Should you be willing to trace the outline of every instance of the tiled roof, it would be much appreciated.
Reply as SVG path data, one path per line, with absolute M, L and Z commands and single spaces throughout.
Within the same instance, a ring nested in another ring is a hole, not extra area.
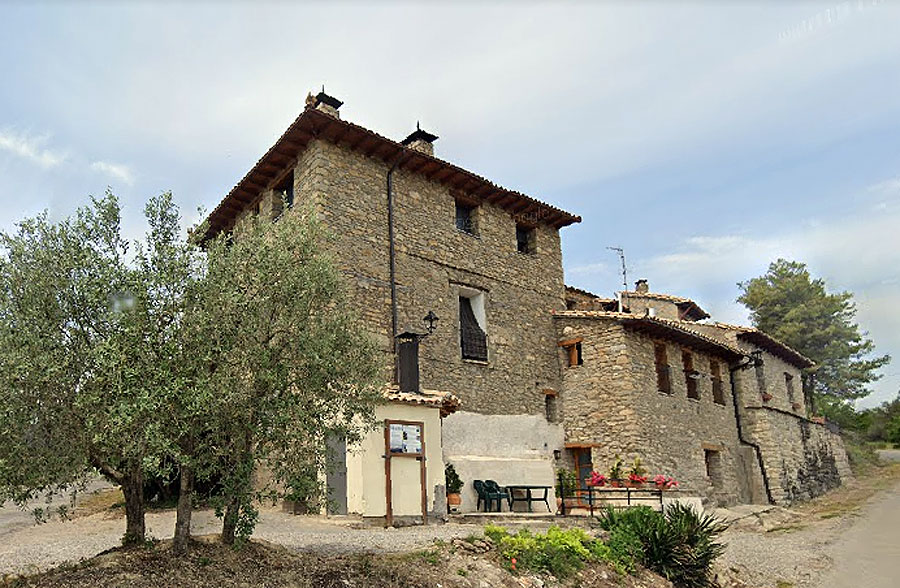
M 337 118 L 308 105 L 274 144 L 233 188 L 209 215 L 203 225 L 203 239 L 210 238 L 221 231 L 230 229 L 238 213 L 255 200 L 307 146 L 313 139 L 323 139 L 387 162 L 400 161 L 397 168 L 421 174 L 427 179 L 440 183 L 471 200 L 490 203 L 505 209 L 511 213 L 534 222 L 547 224 L 558 228 L 582 221 L 580 217 L 516 191 L 501 187 L 478 175 L 445 161 L 403 145 L 358 125 Z
M 566 291 L 585 296 L 593 298 L 603 302 L 616 302 L 615 298 L 609 298 L 600 296 L 586 290 L 571 286 L 566 285 Z
M 710 317 L 710 315 L 695 302 L 692 299 L 667 294 L 652 292 L 622 291 L 623 297 L 641 297 L 664 301 L 672 302 L 680 306 L 686 306 L 693 312 L 697 320 Z
M 387 401 L 408 404 L 430 406 L 440 408 L 442 417 L 453 413 L 460 407 L 460 398 L 449 392 L 430 390 L 424 390 L 419 393 L 401 392 L 395 384 L 384 388 L 383 394 Z
M 725 342 L 705 334 L 689 326 L 691 323 L 628 313 L 604 311 L 590 311 L 569 310 L 565 311 L 552 311 L 553 316 L 564 318 L 576 318 L 616 320 L 627 326 L 646 332 L 652 335 L 669 338 L 706 351 L 714 350 L 728 354 L 735 358 L 739 358 L 745 355 L 741 350 Z
M 718 322 L 714 322 L 709 325 L 719 328 L 736 332 L 738 337 L 756 345 L 761 348 L 781 358 L 790 363 L 802 368 L 807 368 L 815 366 L 815 362 L 796 350 L 760 330 L 753 327 L 749 327 Z

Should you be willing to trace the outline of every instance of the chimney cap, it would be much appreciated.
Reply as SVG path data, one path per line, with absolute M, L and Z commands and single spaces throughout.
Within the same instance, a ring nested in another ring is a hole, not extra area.
M 417 129 L 400 143 L 404 145 L 408 145 L 418 140 L 420 140 L 430 144 L 437 140 L 438 136 L 432 134 L 420 128 L 419 122 L 417 121 Z
M 329 95 L 325 93 L 323 85 L 322 91 L 318 93 L 315 97 L 315 101 L 314 106 L 324 103 L 325 105 L 330 106 L 336 110 L 340 108 L 343 104 L 343 102 L 334 97 Z
M 647 279 L 640 279 L 635 282 L 635 291 L 637 292 L 644 293 L 649 292 L 649 284 Z

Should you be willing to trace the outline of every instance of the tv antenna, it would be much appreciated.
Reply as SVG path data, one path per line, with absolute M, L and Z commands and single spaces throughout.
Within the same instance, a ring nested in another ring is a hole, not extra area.
M 621 261 L 623 284 L 623 291 L 628 291 L 627 270 L 624 249 L 620 247 L 613 247 L 609 246 L 607 249 L 618 253 Z M 617 296 L 618 300 L 618 311 L 622 313 L 622 297 L 621 293 Z

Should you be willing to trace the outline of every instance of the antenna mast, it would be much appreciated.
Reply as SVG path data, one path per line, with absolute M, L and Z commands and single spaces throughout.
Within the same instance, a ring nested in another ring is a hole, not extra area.
M 624 249 L 620 247 L 611 247 L 611 246 L 606 249 L 617 252 L 620 258 L 622 267 L 623 291 L 627 291 L 628 288 L 626 263 Z M 618 311 L 622 313 L 622 297 L 621 293 L 617 296 L 618 300 Z

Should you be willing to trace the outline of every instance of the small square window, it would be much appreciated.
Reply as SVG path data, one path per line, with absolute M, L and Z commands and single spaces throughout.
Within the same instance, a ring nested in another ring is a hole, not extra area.
M 460 231 L 472 235 L 476 235 L 475 212 L 475 207 L 460 202 L 456 202 L 455 212 L 456 210 L 456 228 Z
M 536 228 L 516 223 L 516 231 L 517 251 L 520 253 L 532 254 L 536 253 Z

